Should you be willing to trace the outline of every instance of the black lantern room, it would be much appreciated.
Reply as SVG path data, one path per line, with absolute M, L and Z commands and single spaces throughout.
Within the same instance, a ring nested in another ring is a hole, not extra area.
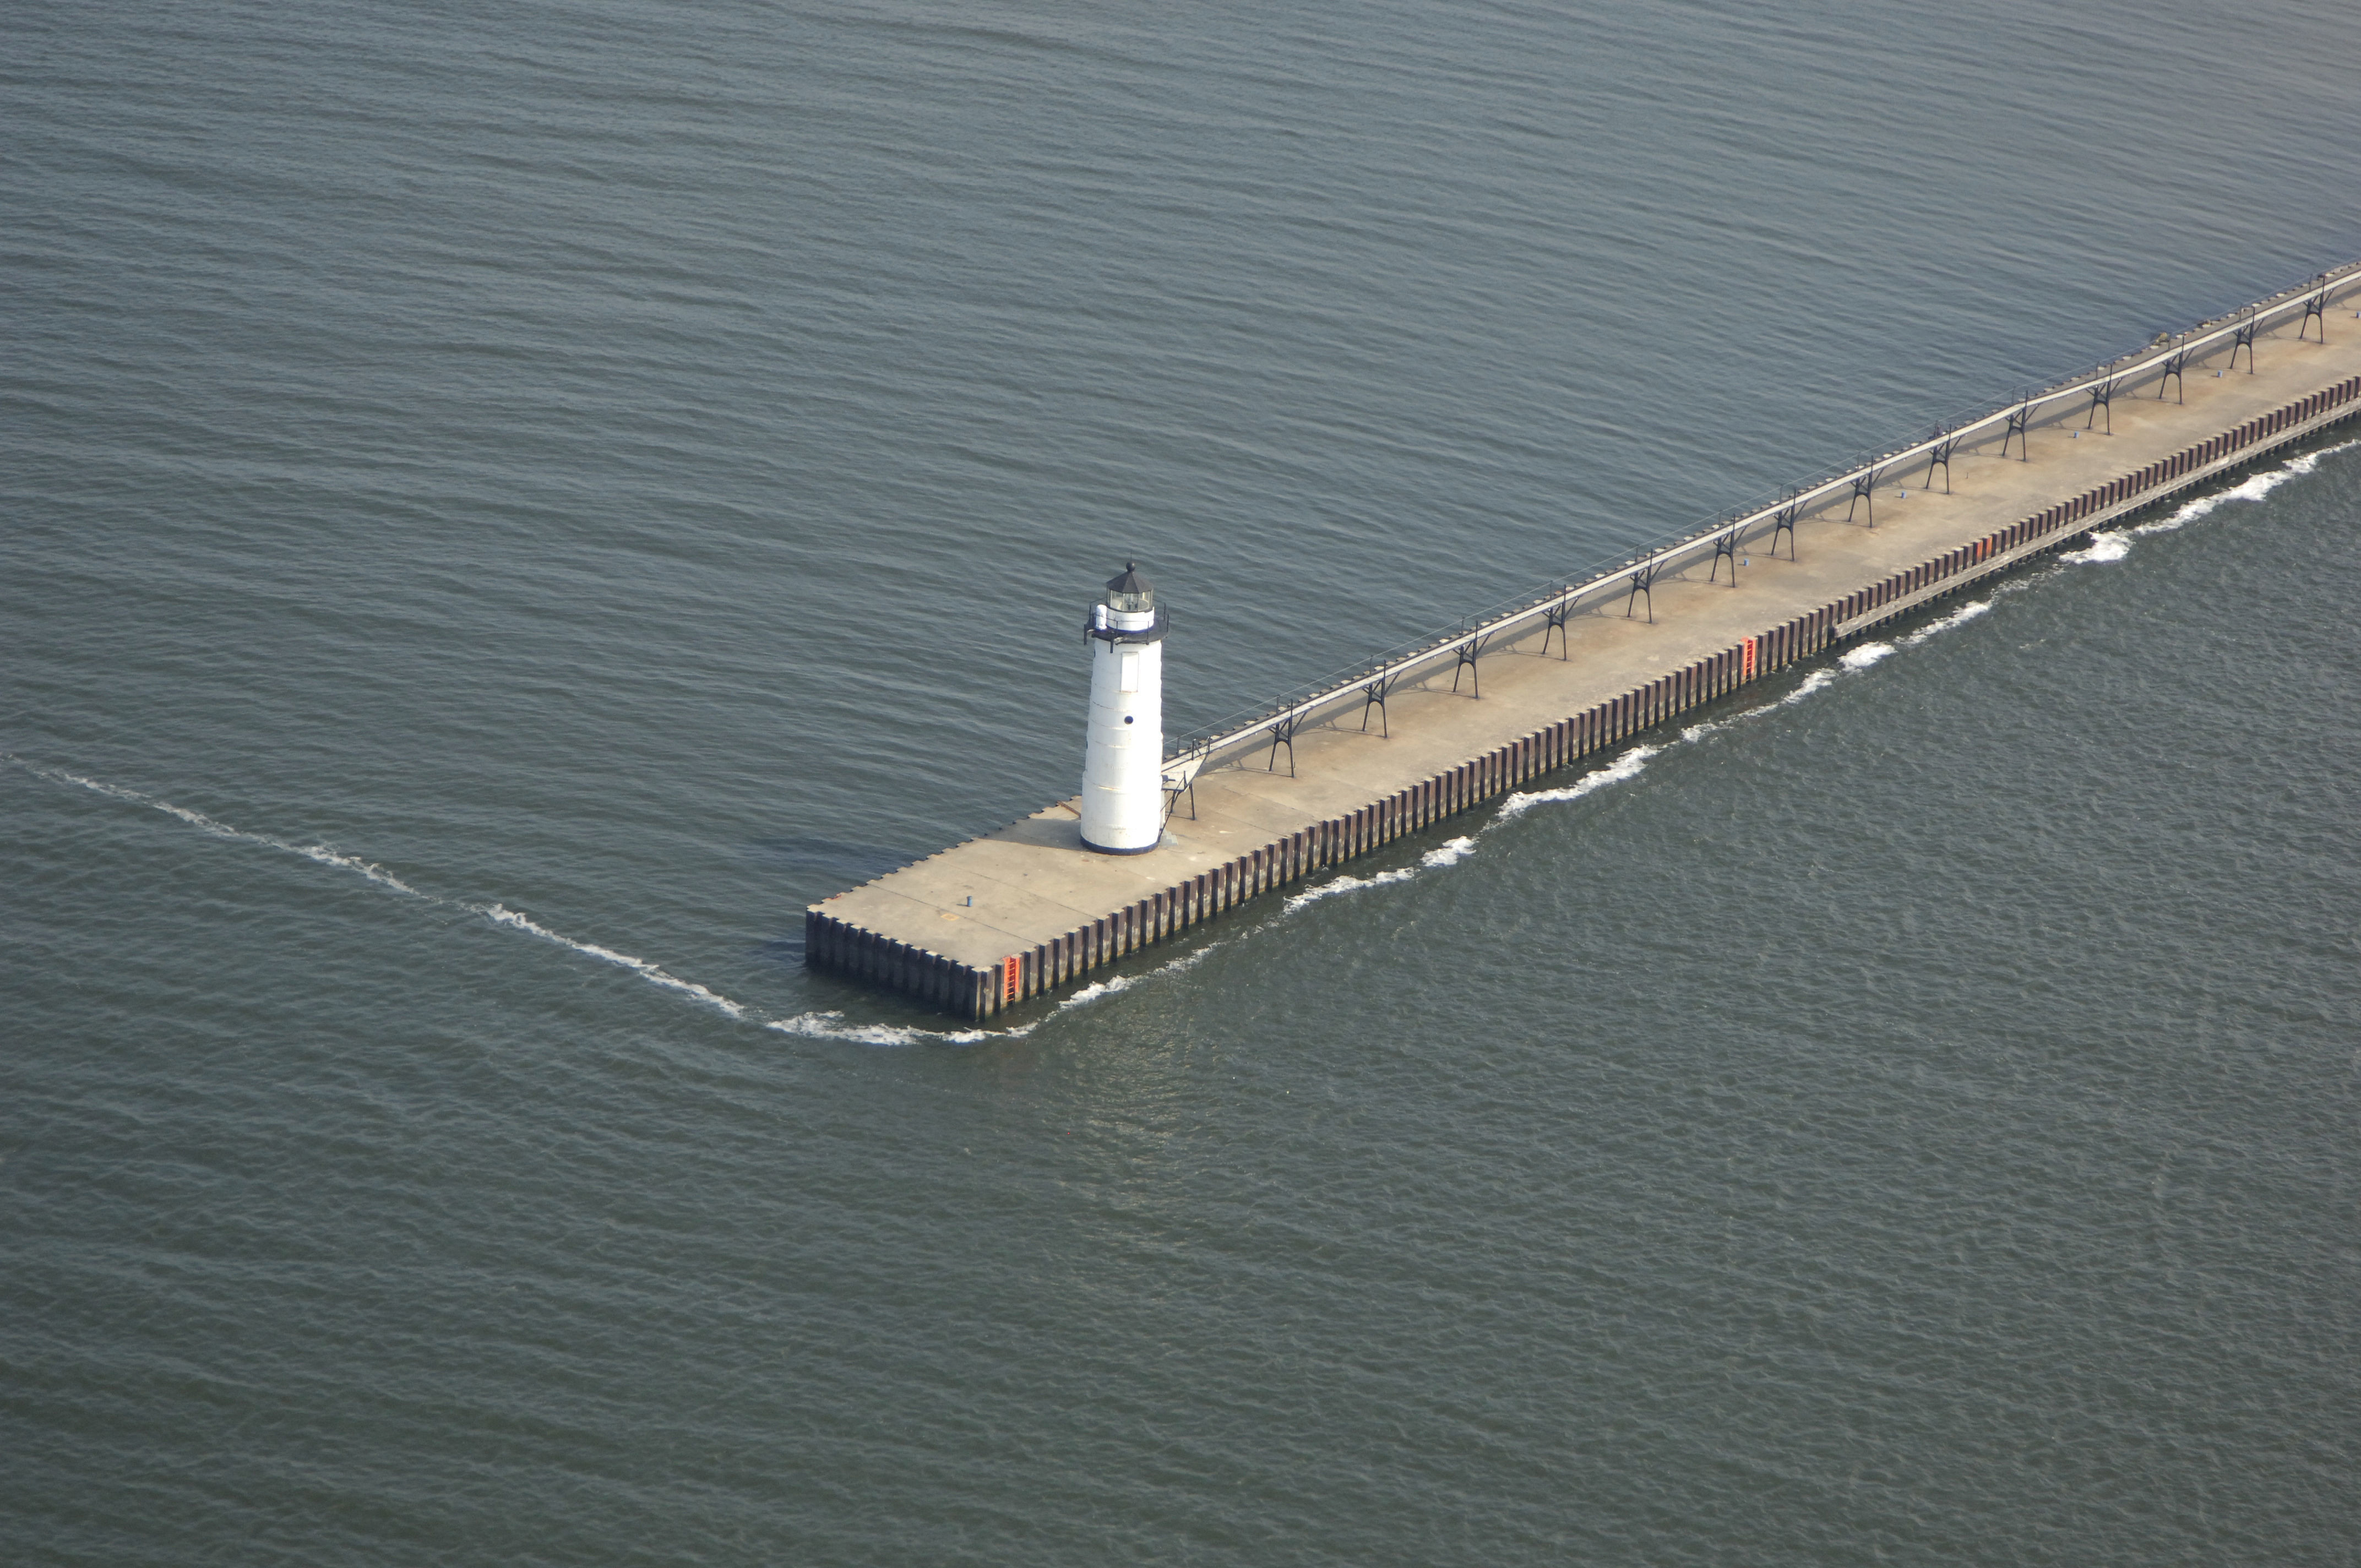
M 1106 587 L 1106 603 L 1110 610 L 1118 614 L 1151 612 L 1155 607 L 1153 586 L 1138 573 L 1136 563 L 1127 563 L 1124 572 L 1108 581 Z

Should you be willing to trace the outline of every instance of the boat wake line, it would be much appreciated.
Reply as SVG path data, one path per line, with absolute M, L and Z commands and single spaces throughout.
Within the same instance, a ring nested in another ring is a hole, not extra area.
M 139 791 L 1 752 L 0 760 L 53 784 L 71 786 L 162 813 L 213 838 L 280 852 L 354 875 L 405 899 L 472 916 L 623 970 L 650 984 L 734 1020 L 796 1036 L 884 1046 L 942 1043 L 964 1044 L 1027 1036 L 1046 1019 L 1009 1028 L 936 1030 L 900 1025 L 847 1023 L 839 1012 L 809 1012 L 788 1017 L 770 1016 L 695 981 L 680 978 L 653 962 L 603 945 L 566 936 L 498 901 L 476 902 L 423 892 L 379 865 L 324 843 L 305 843 L 236 828 L 206 814 Z M 1159 968 L 1139 975 L 1113 977 L 1083 988 L 1060 1003 L 1057 1013 L 1088 1005 L 1154 977 L 1191 968 L 1220 944 L 1213 942 Z

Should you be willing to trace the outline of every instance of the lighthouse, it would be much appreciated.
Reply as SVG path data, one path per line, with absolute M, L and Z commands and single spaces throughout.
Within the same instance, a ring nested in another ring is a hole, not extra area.
M 1104 602 L 1095 605 L 1085 630 L 1093 664 L 1080 833 L 1085 848 L 1103 853 L 1140 854 L 1158 847 L 1163 826 L 1161 698 L 1161 650 L 1169 620 L 1149 583 L 1128 563 L 1124 572 L 1108 582 Z

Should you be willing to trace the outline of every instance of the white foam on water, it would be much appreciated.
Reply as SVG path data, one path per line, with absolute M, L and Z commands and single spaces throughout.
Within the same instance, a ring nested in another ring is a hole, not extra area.
M 1692 743 L 1722 729 L 1805 700 L 1834 682 L 1837 673 L 1824 668 L 1810 672 L 1796 688 L 1776 700 L 1717 719 L 1703 721 L 1686 727 L 1675 740 L 1658 745 L 1632 745 L 1606 766 L 1595 770 L 1570 784 L 1544 790 L 1513 792 L 1503 799 L 1494 818 L 1478 834 L 1518 817 L 1535 806 L 1577 800 L 1609 785 L 1635 777 L 1667 746 Z M 1456 839 L 1428 855 L 1423 864 L 1453 864 L 1473 848 L 1472 839 Z M 1913 641 L 1984 612 L 1990 606 L 1981 603 L 1968 607 L 1919 634 Z M 1859 669 L 1893 651 L 1888 644 L 1869 645 L 1883 650 L 1851 666 Z M 1469 847 L 1443 860 L 1437 859 L 1461 843 Z
M 936 1030 L 913 1025 L 846 1024 L 839 1011 L 806 1013 L 791 1018 L 765 1020 L 763 1027 L 779 1032 L 874 1046 L 906 1047 L 932 1043 L 964 1045 L 1025 1038 L 1048 1022 L 1070 1011 L 1123 992 L 1156 978 L 1190 970 L 1224 943 L 1211 942 L 1164 965 L 1140 974 L 1111 976 L 1085 986 L 1060 1001 L 1049 1017 L 1005 1028 Z
M 1810 672 L 1797 688 L 1782 698 L 1775 704 L 1753 710 L 1753 713 L 1770 712 L 1775 707 L 1791 706 L 1806 699 L 1832 684 L 1836 672 L 1823 668 Z
M 1903 646 L 1916 646 L 1934 637 L 1988 613 L 1993 609 L 1989 600 L 1978 600 L 1960 607 L 1949 615 L 1920 629 L 1903 639 Z
M 1830 685 L 1836 677 L 1836 672 L 1823 668 L 1810 671 L 1795 689 L 1773 701 L 1737 712 L 1723 718 L 1693 725 L 1685 729 L 1679 739 L 1682 743 L 1693 741 L 1722 729 L 1765 716 L 1805 700 Z
M 763 1027 L 786 1034 L 880 1047 L 907 1047 L 934 1041 L 961 1044 L 976 1043 L 994 1036 L 994 1032 L 980 1030 L 935 1031 L 913 1026 L 882 1024 L 847 1024 L 840 1011 L 830 1011 L 803 1013 L 792 1018 L 766 1020 Z M 1002 1032 L 1015 1036 L 1029 1032 L 1029 1028 Z
M 1906 635 L 1896 643 L 1876 641 L 1861 643 L 1840 655 L 1839 662 L 1848 671 L 1862 671 L 1884 660 L 1901 648 L 1916 647 L 1933 638 L 1989 613 L 1993 606 L 1988 598 L 1971 602 Z M 1826 685 L 1834 676 L 1833 672 L 1819 671 L 1784 701 L 1793 702 Z
M 2228 502 L 2259 502 L 2284 483 L 2312 474 L 2325 457 L 2361 446 L 2361 441 L 2349 441 L 2291 457 L 2277 468 L 2250 475 L 2235 486 L 2190 499 L 2167 516 L 2123 529 L 2094 532 L 2086 549 L 2060 554 L 2059 560 L 2080 565 L 2114 563 L 2127 556 L 2134 538 L 2175 532 L 2214 512 Z
M 409 895 L 437 903 L 444 902 L 418 892 L 376 864 L 339 852 L 324 844 L 301 847 L 294 851 L 316 862 L 354 872 L 379 884 Z
M 1059 1002 L 1054 1016 L 1078 1007 L 1084 1006 L 1147 982 L 1191 969 L 1224 943 L 1212 942 L 1148 971 L 1128 975 L 1115 975 L 1086 985 Z M 1036 1023 L 993 1033 L 989 1036 L 1022 1037 L 1039 1025 Z
M 1211 942 L 1160 967 L 1150 974 L 1164 974 L 1184 971 L 1194 967 L 1224 943 L 1216 941 Z
M 1665 746 L 1640 745 L 1627 750 L 1606 767 L 1593 771 L 1569 785 L 1538 791 L 1511 793 L 1502 803 L 1492 826 L 1515 817 L 1539 805 L 1579 799 L 1601 788 L 1636 776 Z M 1719 731 L 1803 701 L 1832 684 L 1837 673 L 1824 668 L 1809 672 L 1795 689 L 1773 701 L 1719 718 L 1688 725 L 1667 746 L 1692 743 Z M 1943 624 L 1950 624 L 1980 612 L 1988 606 L 1972 607 Z
M 1421 864 L 1422 868 L 1437 869 L 1452 866 L 1474 852 L 1474 837 L 1463 836 L 1447 840 L 1442 845 L 1422 856 Z
M 1641 745 L 1628 749 L 1607 766 L 1594 771 L 1569 785 L 1539 791 L 1511 793 L 1502 803 L 1496 821 L 1511 820 L 1534 806 L 1579 799 L 1601 788 L 1634 777 L 1644 769 L 1646 762 L 1663 749 L 1657 746 Z
M 1089 1004 L 1110 995 L 1118 994 L 1132 988 L 1143 977 L 1116 975 L 1086 985 L 1060 1002 L 1059 1011 L 1062 1012 L 1067 1007 Z
M 1281 913 L 1291 913 L 1308 905 L 1327 897 L 1411 879 L 1416 872 L 1409 868 L 1400 868 L 1376 873 L 1367 878 L 1343 874 L 1287 898 Z
M 2075 564 L 2108 564 L 2124 560 L 2131 550 L 2130 532 L 2122 529 L 2093 532 L 2085 549 L 2059 553 L 2059 560 Z
M 746 1007 L 702 985 L 675 977 L 652 962 L 598 945 L 577 940 L 545 927 L 526 916 L 498 904 L 473 906 L 493 922 L 523 931 L 572 950 L 628 970 L 651 983 L 685 994 L 738 1019 L 747 1016 Z
M 1641 745 L 1624 752 L 1607 767 L 1586 775 L 1572 785 L 1542 791 L 1512 793 L 1502 804 L 1496 822 L 1515 817 L 1536 805 L 1580 798 L 1598 789 L 1636 775 L 1664 747 Z M 1669 745 L 1690 744 L 1717 732 L 1803 702 L 1832 685 L 1839 675 L 1836 670 L 1822 668 L 1810 671 L 1795 689 L 1772 701 L 1720 718 L 1686 726 Z M 1904 645 L 1913 645 L 1989 611 L 1988 601 L 1976 601 L 1905 639 Z M 1845 659 L 1850 668 L 1866 668 L 1894 650 L 1889 644 L 1868 644 L 1852 652 L 1865 657 Z

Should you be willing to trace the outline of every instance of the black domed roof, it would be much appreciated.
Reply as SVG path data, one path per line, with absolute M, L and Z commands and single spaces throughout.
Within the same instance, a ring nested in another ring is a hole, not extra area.
M 1152 585 L 1138 573 L 1135 563 L 1127 563 L 1124 572 L 1107 582 L 1106 587 L 1110 595 L 1148 596 L 1153 594 Z

